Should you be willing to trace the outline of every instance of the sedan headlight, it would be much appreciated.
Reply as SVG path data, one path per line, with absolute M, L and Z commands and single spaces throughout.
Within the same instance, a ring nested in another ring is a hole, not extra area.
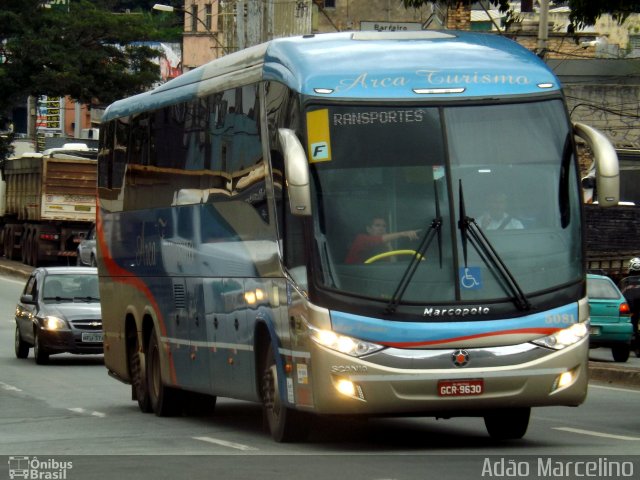
M 311 327 L 311 338 L 317 343 L 331 349 L 354 357 L 358 357 L 378 351 L 384 348 L 383 346 L 373 343 L 343 335 L 341 335 L 329 330 L 321 330 Z
M 60 330 L 68 330 L 67 324 L 64 320 L 58 317 L 52 316 L 47 316 L 42 319 L 42 325 L 44 329 L 53 331 Z
M 589 326 L 588 322 L 573 323 L 570 327 L 561 330 L 551 335 L 533 341 L 532 343 L 557 350 L 561 350 L 578 342 L 587 336 L 589 331 Z

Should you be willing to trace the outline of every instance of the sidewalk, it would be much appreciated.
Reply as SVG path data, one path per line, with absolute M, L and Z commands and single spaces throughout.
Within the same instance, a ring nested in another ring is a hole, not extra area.
M 631 365 L 632 362 L 640 365 L 640 363 L 632 353 L 629 360 L 629 364 L 589 360 L 589 369 L 590 379 L 597 382 L 624 387 L 640 388 L 640 366 L 636 365 Z M 10 275 L 17 278 L 21 278 L 26 280 L 33 268 L 15 261 L 6 260 L 4 257 L 0 257 L 0 275 Z

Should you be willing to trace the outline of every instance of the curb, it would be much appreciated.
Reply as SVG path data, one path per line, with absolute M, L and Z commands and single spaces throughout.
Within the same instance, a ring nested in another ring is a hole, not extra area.
M 589 361 L 589 380 L 592 380 L 604 383 L 611 384 L 628 386 L 640 388 L 640 370 L 630 367 L 619 367 L 603 366 L 595 362 Z

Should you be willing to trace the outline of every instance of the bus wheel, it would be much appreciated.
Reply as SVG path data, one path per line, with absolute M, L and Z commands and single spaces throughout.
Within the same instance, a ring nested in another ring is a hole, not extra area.
M 149 394 L 141 366 L 141 361 L 138 341 L 137 336 L 134 331 L 133 338 L 128 342 L 129 348 L 128 360 L 129 362 L 129 371 L 131 376 L 132 394 L 133 398 L 137 400 L 140 410 L 145 413 L 151 413 L 153 410 L 150 400 Z
M 152 409 L 156 415 L 162 417 L 175 415 L 178 411 L 179 404 L 178 391 L 164 385 L 161 377 L 160 348 L 156 332 L 154 330 L 151 335 L 149 346 L 146 357 L 146 372 L 147 388 L 150 404 Z
M 493 439 L 502 440 L 519 439 L 523 437 L 527 431 L 530 415 L 531 408 L 515 408 L 492 412 L 484 416 L 484 420 L 486 428 L 489 434 Z
M 265 419 L 273 439 L 278 442 L 290 442 L 303 440 L 308 436 L 311 418 L 309 414 L 291 409 L 285 406 L 280 396 L 279 382 L 273 347 L 270 345 L 266 353 L 263 368 L 261 387 L 261 392 L 264 410 Z

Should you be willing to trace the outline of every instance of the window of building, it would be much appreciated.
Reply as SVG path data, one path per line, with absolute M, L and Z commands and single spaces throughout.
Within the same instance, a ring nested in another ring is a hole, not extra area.
M 205 23 L 206 29 L 210 31 L 212 28 L 212 16 L 213 18 L 212 9 L 212 5 L 210 4 L 206 4 L 205 7 Z
M 198 7 L 196 4 L 192 4 L 191 7 L 191 16 L 190 14 L 191 20 L 191 31 L 195 32 L 197 31 L 198 11 Z

